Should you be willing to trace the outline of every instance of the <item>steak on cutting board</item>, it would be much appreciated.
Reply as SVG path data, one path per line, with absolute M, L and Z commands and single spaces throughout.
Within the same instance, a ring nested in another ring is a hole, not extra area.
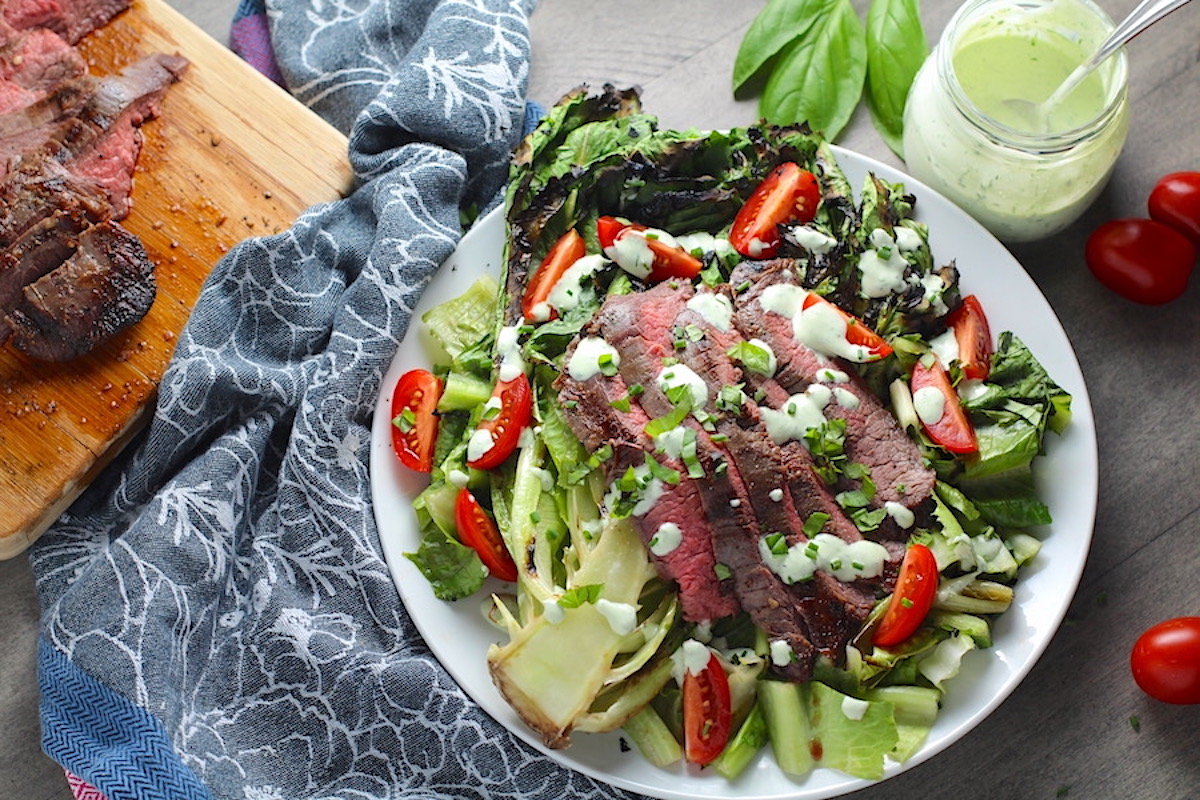
M 89 352 L 98 342 L 141 319 L 153 304 L 156 288 L 154 268 L 138 238 L 114 221 L 91 226 L 79 236 L 77 248 L 64 262 L 23 289 L 21 300 L 4 319 L 11 328 L 12 346 L 42 361 L 65 361 Z
M 51 2 L 44 0 L 6 0 L 3 4 L 3 19 L 6 24 L 18 30 L 37 29 L 47 29 L 59 35 L 69 43 L 75 44 L 89 33 L 104 25 L 131 5 L 130 0 L 58 0 Z
M 48 3 L 43 0 L 9 0 L 0 21 L 0 340 L 40 360 L 61 361 L 84 355 L 103 340 L 139 321 L 151 307 L 156 291 L 154 267 L 138 239 L 118 224 L 130 212 L 133 177 L 142 142 L 141 124 L 158 115 L 166 90 L 183 76 L 189 62 L 180 56 L 156 53 L 132 63 L 115 75 L 93 76 L 72 44 L 128 6 L 128 2 L 81 0 Z

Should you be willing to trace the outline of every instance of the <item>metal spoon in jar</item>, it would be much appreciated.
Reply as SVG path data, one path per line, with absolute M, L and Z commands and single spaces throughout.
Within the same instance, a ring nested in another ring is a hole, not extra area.
M 1143 0 L 1140 4 L 1119 24 L 1089 59 L 1075 69 L 1045 100 L 1038 102 L 1015 98 L 1005 101 L 1012 109 L 1021 111 L 1030 121 L 1032 130 L 1045 131 L 1049 129 L 1049 112 L 1061 103 L 1071 92 L 1075 90 L 1092 71 L 1141 32 L 1173 11 L 1186 4 L 1190 0 Z

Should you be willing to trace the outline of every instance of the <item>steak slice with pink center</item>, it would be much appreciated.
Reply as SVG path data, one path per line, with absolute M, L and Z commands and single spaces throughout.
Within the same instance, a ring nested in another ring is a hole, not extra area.
M 886 509 L 893 503 L 913 513 L 914 519 L 906 525 L 899 524 L 894 506 L 881 526 L 880 532 L 900 541 L 907 539 L 909 528 L 927 518 L 932 508 L 932 492 L 937 476 L 924 462 L 919 448 L 900 427 L 891 413 L 856 374 L 852 366 L 838 359 L 821 356 L 795 337 L 791 318 L 765 309 L 760 301 L 767 286 L 790 284 L 799 287 L 789 261 L 781 259 L 769 262 L 744 262 L 735 271 L 732 282 L 749 287 L 738 296 L 734 322 L 744 336 L 762 339 L 774 352 L 779 366 L 774 379 L 778 387 L 763 385 L 769 402 L 782 403 L 786 396 L 802 393 L 815 383 L 828 384 L 835 398 L 825 409 L 826 416 L 846 420 L 845 453 L 849 461 L 866 466 L 876 491 L 869 501 L 870 509 Z M 857 488 L 855 483 L 844 479 L 837 489 L 842 490 Z
M 698 485 L 682 479 L 676 484 L 664 483 L 658 500 L 633 518 L 660 575 L 678 585 L 681 610 L 685 618 L 696 623 L 735 615 L 740 609 L 729 582 L 718 580 L 708 521 L 704 515 Z M 628 469 L 640 466 L 656 446 L 645 430 L 649 417 L 629 391 L 621 376 L 597 374 L 578 381 L 565 371 L 555 381 L 559 402 L 572 410 L 564 416 L 584 448 L 593 453 L 608 445 L 614 454 L 605 466 L 610 483 Z M 685 475 L 686 468 L 679 458 L 660 453 L 655 456 L 664 467 Z M 678 545 L 668 549 L 664 543 L 674 538 L 673 525 L 678 533 Z M 578 340 L 569 348 L 566 356 L 568 363 L 578 344 Z

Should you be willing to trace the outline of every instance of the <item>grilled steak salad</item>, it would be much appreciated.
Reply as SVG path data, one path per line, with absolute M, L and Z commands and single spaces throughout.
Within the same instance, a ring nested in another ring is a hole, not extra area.
M 422 319 L 443 350 L 434 369 L 404 374 L 392 398 L 394 446 L 405 465 L 430 474 L 430 485 L 414 502 L 424 539 L 411 557 L 446 601 L 473 595 L 493 576 L 490 618 L 507 637 L 487 654 L 498 690 L 550 748 L 567 746 L 573 733 L 621 730 L 657 765 L 687 760 L 732 779 L 767 745 L 784 773 L 801 776 L 820 766 L 871 779 L 918 751 L 965 653 L 990 646 L 991 618 L 1009 608 L 1021 566 L 1038 553 L 1037 529 L 1051 521 L 1035 490 L 1032 468 L 1047 431 L 1062 432 L 1071 403 L 1016 335 L 993 337 L 978 299 L 961 294 L 954 264 L 938 265 L 905 188 L 869 174 L 856 197 L 827 143 L 805 125 L 710 132 L 660 130 L 635 93 L 606 87 L 599 95 L 580 89 L 556 106 L 517 152 L 504 207 L 508 233 L 502 284 L 485 277 Z

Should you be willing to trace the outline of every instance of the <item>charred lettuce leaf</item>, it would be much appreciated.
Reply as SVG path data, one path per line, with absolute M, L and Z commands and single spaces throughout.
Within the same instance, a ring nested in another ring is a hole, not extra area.
M 775 166 L 793 160 L 818 175 L 827 191 L 821 222 L 832 231 L 844 232 L 854 216 L 850 187 L 827 143 L 806 125 L 754 127 L 714 132 L 660 130 L 654 117 L 642 113 L 636 90 L 619 91 L 608 85 L 598 96 L 575 92 L 552 110 L 519 150 L 513 166 L 506 206 L 508 233 L 505 285 L 510 301 L 503 320 L 510 324 L 517 320 L 522 288 L 555 241 L 571 227 L 579 231 L 593 251 L 596 247 L 595 222 L 600 215 L 623 217 L 680 235 L 697 231 L 725 233 L 745 199 Z
M 786 234 L 780 257 L 791 259 L 802 285 L 825 296 L 857 316 L 889 340 L 909 336 L 928 336 L 944 328 L 944 317 L 960 303 L 955 265 L 936 266 L 930 251 L 926 226 L 913 217 L 915 198 L 901 186 L 868 174 L 857 200 L 830 144 L 805 123 L 784 126 L 762 125 L 725 131 L 661 130 L 656 118 L 643 112 L 637 89 L 618 90 L 609 85 L 593 96 L 582 88 L 563 98 L 522 145 L 514 160 L 506 207 L 507 236 L 503 285 L 508 301 L 498 325 L 515 324 L 520 320 L 520 300 L 526 283 L 558 238 L 571 228 L 583 235 L 590 252 L 597 252 L 596 221 L 599 216 L 616 216 L 681 235 L 702 231 L 724 237 L 747 197 L 776 166 L 790 160 L 817 174 L 823 193 L 817 216 L 800 231 Z M 878 271 L 868 270 L 897 253 L 901 261 L 892 261 L 889 289 L 878 291 Z M 728 277 L 729 264 L 707 262 L 703 280 L 711 284 Z M 602 297 L 611 275 L 595 275 L 597 295 Z M 833 242 L 829 247 L 813 247 L 813 241 Z

